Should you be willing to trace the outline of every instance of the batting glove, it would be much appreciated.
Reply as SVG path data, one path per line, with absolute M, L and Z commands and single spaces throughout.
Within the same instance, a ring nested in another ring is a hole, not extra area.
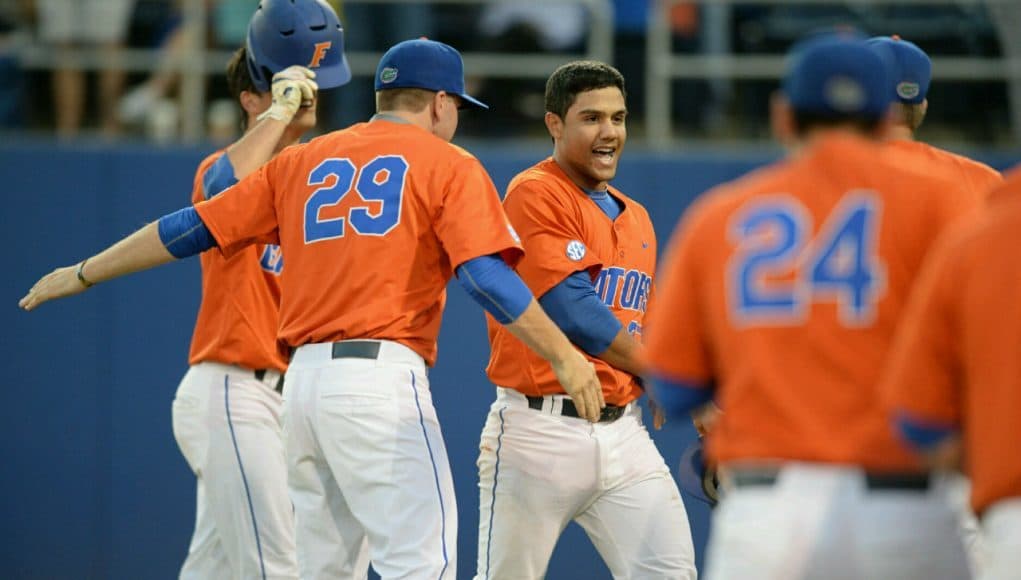
M 303 102 L 311 102 L 314 98 L 319 86 L 312 80 L 316 74 L 310 69 L 297 65 L 293 65 L 275 74 L 272 79 L 272 105 L 256 118 L 261 121 L 266 118 L 270 118 L 289 123 L 297 113 Z

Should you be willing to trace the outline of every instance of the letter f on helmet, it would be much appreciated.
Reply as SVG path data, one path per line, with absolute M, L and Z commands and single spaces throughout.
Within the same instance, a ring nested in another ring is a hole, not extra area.
M 308 65 L 308 68 L 317 68 L 328 50 L 332 47 L 332 41 L 327 41 L 325 42 L 320 42 L 315 44 L 314 51 L 312 58 Z

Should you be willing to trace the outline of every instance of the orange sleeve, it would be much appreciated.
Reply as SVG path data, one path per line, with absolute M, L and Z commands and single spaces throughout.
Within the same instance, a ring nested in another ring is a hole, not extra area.
M 441 205 L 435 220 L 434 229 L 450 259 L 451 266 L 455 268 L 467 261 L 478 257 L 498 253 L 512 268 L 521 259 L 522 249 L 507 219 L 492 181 L 479 161 L 472 157 L 463 157 L 448 169 L 450 178 L 443 189 Z
M 972 218 L 983 204 L 983 197 L 978 196 L 972 191 L 966 190 L 964 185 L 946 180 L 940 180 L 932 186 L 939 187 L 944 190 L 937 198 L 941 203 L 933 204 L 933 209 L 937 214 L 936 220 L 933 222 L 937 229 L 934 233 L 934 239 L 950 225 L 964 218 Z
M 652 374 L 667 379 L 690 384 L 707 384 L 715 378 L 709 355 L 708 329 L 704 325 L 706 320 L 704 306 L 700 304 L 697 283 L 705 281 L 702 274 L 698 272 L 699 217 L 697 208 L 692 208 L 674 232 L 660 269 L 660 281 L 654 304 L 650 303 L 645 340 L 646 348 L 645 359 Z
M 922 270 L 914 286 L 891 348 L 881 388 L 894 412 L 904 412 L 914 419 L 943 424 L 958 424 L 961 415 L 960 398 L 960 364 L 956 342 L 959 331 L 955 322 L 956 299 L 961 279 L 956 267 L 957 262 L 946 243 L 940 243 L 927 257 Z
M 973 191 L 980 193 L 980 198 L 984 200 L 993 189 L 1004 182 L 1003 176 L 996 170 L 984 165 L 976 163 L 967 173 L 972 185 Z
M 262 243 L 279 244 L 277 219 L 275 209 L 274 192 L 270 177 L 272 169 L 281 157 L 280 155 L 241 181 L 210 200 L 194 205 L 200 217 L 214 238 L 224 256 L 228 257 L 252 243 Z
M 517 267 L 517 271 L 536 296 L 540 297 L 573 273 L 586 269 L 594 279 L 604 264 L 585 244 L 586 237 L 582 231 L 576 217 L 576 211 L 564 204 L 562 198 L 539 180 L 530 179 L 522 182 L 508 192 L 504 206 L 511 223 L 520 235 L 526 256 Z

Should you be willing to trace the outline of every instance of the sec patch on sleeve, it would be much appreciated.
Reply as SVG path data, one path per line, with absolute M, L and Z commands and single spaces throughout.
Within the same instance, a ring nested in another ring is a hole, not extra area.
M 569 259 L 577 262 L 584 258 L 586 251 L 585 245 L 580 240 L 571 240 L 566 247 L 566 254 Z

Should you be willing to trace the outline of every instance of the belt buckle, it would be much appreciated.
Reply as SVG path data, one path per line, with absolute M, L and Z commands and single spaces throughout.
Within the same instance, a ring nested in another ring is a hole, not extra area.
M 621 418 L 626 410 L 626 406 L 608 405 L 601 410 L 600 417 L 600 422 L 613 422 Z

